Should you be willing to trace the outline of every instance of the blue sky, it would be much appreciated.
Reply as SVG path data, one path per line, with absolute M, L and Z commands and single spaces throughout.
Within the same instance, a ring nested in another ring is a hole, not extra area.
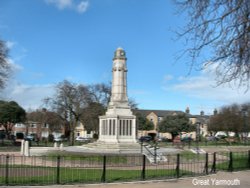
M 15 100 L 26 109 L 34 109 L 42 107 L 42 99 L 53 95 L 53 86 L 64 79 L 83 84 L 108 83 L 112 80 L 111 73 L 113 55 L 116 48 L 120 47 L 124 48 L 127 54 L 128 78 L 128 95 L 138 103 L 138 107 L 144 109 L 183 110 L 189 105 L 192 114 L 198 114 L 202 109 L 207 114 L 211 114 L 213 109 L 236 102 L 240 103 L 248 101 L 250 94 L 244 92 L 244 88 L 240 89 L 231 89 L 228 85 L 215 87 L 214 77 L 213 73 L 206 71 L 198 72 L 194 70 L 189 74 L 189 68 L 182 59 L 176 62 L 175 58 L 177 53 L 184 48 L 181 41 L 172 40 L 176 37 L 173 31 L 185 25 L 185 16 L 176 15 L 177 9 L 171 0 L 60 0 L 0 0 L 0 38 L 6 41 L 10 51 L 9 61 L 12 65 L 15 71 L 5 90 L 1 93 L 1 97 L 8 100 Z

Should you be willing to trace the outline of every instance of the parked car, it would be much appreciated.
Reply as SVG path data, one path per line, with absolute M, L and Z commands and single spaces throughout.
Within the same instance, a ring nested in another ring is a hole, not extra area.
M 150 136 L 141 136 L 139 139 L 140 142 L 148 142 L 152 141 L 152 137 Z
M 180 141 L 185 142 L 190 142 L 194 140 L 190 137 L 184 137 L 180 139 L 182 140 Z
M 170 142 L 172 140 L 165 137 L 157 137 L 156 136 L 155 141 L 160 142 Z
M 34 141 L 35 138 L 34 135 L 26 135 L 24 139 L 28 141 Z
M 55 137 L 54 140 L 56 142 L 60 142 L 64 140 L 60 137 Z
M 163 137 L 161 138 L 162 142 L 171 142 L 173 140 L 166 137 Z
M 214 136 L 207 136 L 206 139 L 208 141 L 216 141 L 220 138 L 218 138 Z
M 89 142 L 90 140 L 90 138 L 87 138 L 79 136 L 78 137 L 77 136 L 75 140 L 81 142 Z
M 218 140 L 223 139 L 229 136 L 225 133 L 227 132 L 222 131 L 218 131 L 215 135 L 215 136 Z

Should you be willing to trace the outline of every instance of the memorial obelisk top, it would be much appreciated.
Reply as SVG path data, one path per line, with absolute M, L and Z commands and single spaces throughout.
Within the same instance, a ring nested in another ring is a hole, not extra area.
M 127 89 L 127 69 L 126 60 L 127 60 L 126 56 L 126 52 L 120 47 L 118 48 L 117 48 L 114 54 L 112 72 L 112 86 L 111 97 L 106 114 L 131 115 L 132 115 L 128 102 Z

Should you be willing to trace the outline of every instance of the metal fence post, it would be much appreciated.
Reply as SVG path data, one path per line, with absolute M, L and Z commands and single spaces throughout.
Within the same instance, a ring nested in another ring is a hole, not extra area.
M 248 150 L 248 168 L 250 168 L 250 150 Z
M 57 168 L 56 181 L 57 184 L 60 184 L 60 156 L 57 156 Z
M 144 155 L 142 155 L 142 160 L 143 158 L 142 162 L 142 166 L 141 179 L 144 180 L 145 180 L 145 176 L 146 164 L 146 156 Z
M 178 152 L 177 156 L 177 160 L 176 169 L 176 175 L 178 179 L 180 176 L 180 155 Z
M 211 172 L 215 173 L 216 171 L 216 152 L 214 152 L 213 155 L 213 162 L 211 170 Z
M 9 156 L 7 153 L 6 158 L 6 164 L 5 168 L 6 166 L 5 171 L 5 184 L 8 185 L 9 183 Z
M 154 162 L 156 165 L 157 161 L 157 144 L 155 142 L 154 149 Z
M 231 171 L 232 173 L 233 169 L 233 155 L 232 151 L 230 151 L 229 156 L 229 162 L 228 171 Z
M 208 153 L 206 153 L 205 157 L 206 155 L 205 168 L 205 172 L 207 176 L 208 174 Z
M 102 182 L 106 182 L 106 155 L 104 155 L 103 158 L 103 170 L 101 180 Z

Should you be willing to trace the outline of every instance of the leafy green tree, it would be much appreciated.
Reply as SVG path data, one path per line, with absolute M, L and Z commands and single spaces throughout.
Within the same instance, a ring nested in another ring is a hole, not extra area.
M 9 136 L 12 131 L 13 126 L 14 128 L 15 123 L 24 123 L 26 120 L 26 114 L 25 110 L 14 101 L 9 101 L 11 102 L 5 101 L 0 101 L 0 125 L 4 127 L 5 131 L 7 136 Z
M 153 130 L 154 128 L 154 124 L 144 116 L 139 113 L 136 114 L 137 126 L 138 130 Z
M 172 135 L 172 139 L 173 138 L 178 135 L 182 132 L 187 132 L 194 131 L 196 127 L 191 124 L 190 123 L 189 118 L 184 114 L 177 114 L 179 115 L 167 116 L 159 123 L 159 132 L 168 132 Z
M 89 132 L 91 131 L 95 131 L 95 133 L 98 133 L 99 131 L 99 116 L 103 115 L 105 113 L 105 109 L 103 105 L 99 103 L 93 102 L 87 106 L 87 107 L 83 109 L 81 118 L 81 122 L 83 123 L 85 129 Z

